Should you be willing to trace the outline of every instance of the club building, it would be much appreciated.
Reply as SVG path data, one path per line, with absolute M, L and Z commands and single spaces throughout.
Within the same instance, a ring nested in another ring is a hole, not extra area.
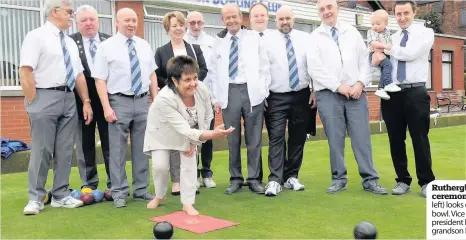
M 24 106 L 24 100 L 19 81 L 18 71 L 20 47 L 27 32 L 40 26 L 46 19 L 42 9 L 45 0 L 0 0 L 0 21 L 1 99 L 1 137 L 30 142 L 29 121 Z M 243 12 L 243 25 L 249 26 L 249 20 L 248 13 L 249 7 L 257 1 L 251 0 L 188 0 L 142 1 L 86 0 L 74 0 L 74 6 L 75 10 L 79 5 L 88 4 L 94 6 L 99 13 L 100 31 L 111 35 L 115 33 L 115 13 L 122 8 L 129 7 L 136 11 L 140 23 L 138 28 L 137 35 L 147 40 L 152 46 L 154 53 L 156 48 L 167 43 L 169 38 L 162 25 L 163 16 L 170 11 L 177 10 L 182 12 L 186 15 L 189 11 L 199 11 L 203 13 L 206 24 L 205 31 L 213 37 L 224 28 L 221 19 L 220 11 L 223 5 L 230 2 L 237 3 Z M 430 56 L 430 77 L 426 85 L 432 98 L 432 105 L 434 108 L 438 94 L 445 94 L 457 97 L 464 96 L 464 54 L 465 36 L 454 36 L 437 34 Z M 296 18 L 295 28 L 307 32 L 311 32 L 319 26 L 320 22 L 317 12 L 315 1 L 273 1 L 264 1 L 268 6 L 270 14 L 269 28 L 275 29 L 274 16 L 279 7 L 286 4 L 293 8 Z M 364 39 L 370 26 L 370 14 L 375 9 L 359 5 L 354 8 L 341 7 L 338 20 L 355 25 Z M 370 119 L 376 121 L 380 119 L 380 99 L 374 95 L 380 73 L 374 71 L 373 86 L 367 89 L 370 109 Z M 388 28 L 393 32 L 398 31 L 398 26 L 394 17 L 390 16 Z M 424 20 L 416 20 L 414 24 L 424 24 Z M 77 27 L 73 26 L 68 33 L 74 33 Z M 374 3 L 367 1 L 356 2 L 369 2 L 364 5 L 370 6 Z M 217 124 L 221 122 L 221 118 L 217 118 Z

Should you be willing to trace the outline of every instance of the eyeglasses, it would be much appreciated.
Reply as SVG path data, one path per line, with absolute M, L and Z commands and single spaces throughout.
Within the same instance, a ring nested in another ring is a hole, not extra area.
M 196 24 L 201 27 L 202 25 L 203 27 L 204 23 L 203 21 L 190 21 L 189 24 L 194 27 Z

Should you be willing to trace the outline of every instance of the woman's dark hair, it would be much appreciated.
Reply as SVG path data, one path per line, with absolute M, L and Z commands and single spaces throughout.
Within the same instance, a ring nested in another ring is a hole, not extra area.
M 175 84 L 171 78 L 175 78 L 177 82 L 179 82 L 183 73 L 186 74 L 195 74 L 193 73 L 199 74 L 199 67 L 197 63 L 194 59 L 189 56 L 184 55 L 180 55 L 172 58 L 168 61 L 167 66 L 167 74 L 166 85 L 176 93 L 177 93 L 176 85 Z

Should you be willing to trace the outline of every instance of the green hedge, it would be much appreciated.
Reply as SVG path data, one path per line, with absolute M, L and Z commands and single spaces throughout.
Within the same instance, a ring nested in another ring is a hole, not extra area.
M 22 152 L 14 153 L 10 158 L 6 160 L 2 158 L 1 163 L 1 174 L 13 173 L 20 172 L 26 172 L 28 168 L 29 157 L 30 151 L 24 151 Z M 466 125 L 466 115 L 454 115 L 452 116 L 443 116 L 438 118 L 437 125 L 434 125 L 433 119 L 431 119 L 431 128 L 440 128 L 444 127 L 462 125 Z M 384 123 L 382 121 L 380 132 L 380 126 L 379 122 L 370 122 L 370 129 L 372 134 L 377 134 L 386 133 L 386 128 Z M 214 140 L 214 151 L 220 151 L 228 149 L 228 143 L 226 138 L 222 139 Z M 318 126 L 317 129 L 316 136 L 311 136 L 308 141 L 326 140 L 326 136 L 323 130 L 322 126 Z M 263 146 L 268 146 L 269 141 L 267 133 L 264 128 L 262 140 Z M 98 157 L 98 163 L 101 164 L 103 163 L 101 148 L 97 146 L 96 153 Z M 73 167 L 77 166 L 76 163 L 76 155 L 73 156 L 72 165 Z M 127 153 L 127 159 L 130 160 L 130 146 L 128 146 Z M 242 148 L 246 147 L 245 146 L 244 136 L 242 139 Z

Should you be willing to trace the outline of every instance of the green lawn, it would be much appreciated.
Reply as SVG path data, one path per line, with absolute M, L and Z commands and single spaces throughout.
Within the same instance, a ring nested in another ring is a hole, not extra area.
M 379 231 L 379 238 L 388 239 L 425 238 L 426 200 L 420 197 L 415 174 L 411 141 L 407 139 L 407 147 L 410 171 L 413 176 L 412 192 L 405 196 L 377 196 L 362 190 L 356 164 L 352 154 L 349 140 L 347 139 L 346 155 L 349 178 L 348 190 L 334 195 L 324 193 L 331 182 L 328 145 L 326 141 L 308 142 L 305 149 L 305 156 L 299 179 L 306 187 L 306 191 L 298 192 L 286 190 L 277 197 L 268 198 L 250 193 L 246 187 L 232 197 L 223 193 L 228 185 L 228 152 L 215 152 L 213 165 L 214 179 L 217 183 L 217 189 L 203 189 L 197 198 L 196 208 L 203 214 L 238 222 L 239 226 L 220 230 L 202 235 L 198 235 L 179 229 L 175 229 L 175 238 L 214 238 L 218 239 L 235 238 L 272 238 L 276 239 L 293 238 L 316 238 L 351 239 L 354 226 L 360 221 L 366 220 L 374 223 Z M 1 175 L 1 238 L 106 239 L 104 238 L 132 239 L 153 238 L 152 229 L 154 223 L 148 220 L 149 217 L 164 215 L 182 209 L 178 197 L 170 196 L 168 201 L 160 209 L 150 210 L 145 208 L 145 202 L 128 201 L 128 207 L 117 210 L 110 201 L 75 209 L 58 209 L 47 206 L 38 216 L 24 216 L 22 212 L 27 200 L 27 173 Z M 466 126 L 432 129 L 430 135 L 434 169 L 437 179 L 465 179 L 465 138 Z M 390 190 L 394 185 L 395 174 L 392 166 L 387 134 L 373 136 L 373 149 L 375 166 L 381 176 L 380 183 Z M 77 168 L 72 168 L 70 188 L 78 188 L 80 184 Z M 264 164 L 267 175 L 267 148 L 264 148 Z M 47 188 L 50 188 L 53 177 L 50 171 Z M 127 164 L 127 175 L 131 179 L 130 163 Z M 104 172 L 103 166 L 99 166 L 100 173 Z M 151 179 L 150 191 L 154 192 Z

